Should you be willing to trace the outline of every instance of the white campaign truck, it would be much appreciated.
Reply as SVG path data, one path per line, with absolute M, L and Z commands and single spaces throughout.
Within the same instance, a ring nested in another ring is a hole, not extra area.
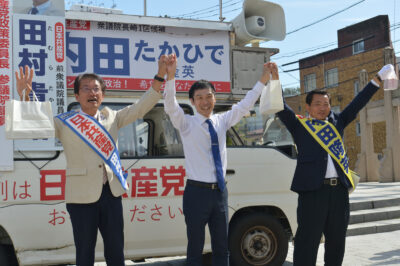
M 71 84 L 75 76 L 83 72 L 95 72 L 104 77 L 108 87 L 103 105 L 115 109 L 119 109 L 137 100 L 149 86 L 157 67 L 156 58 L 162 52 L 174 52 L 178 55 L 177 98 L 186 113 L 193 113 L 194 109 L 189 103 L 187 91 L 193 81 L 202 78 L 210 79 L 217 87 L 215 112 L 227 111 L 254 85 L 261 73 L 262 66 L 277 49 L 235 46 L 252 40 L 279 39 L 285 27 L 283 12 L 278 5 L 258 0 L 246 0 L 242 14 L 234 23 L 147 17 L 109 13 L 97 13 L 89 7 L 75 7 L 65 13 L 66 25 L 66 69 L 57 66 L 59 73 L 66 75 L 66 97 L 63 103 L 62 91 L 56 100 L 43 95 L 44 99 L 53 101 L 69 110 L 80 108 L 75 100 Z M 282 265 L 287 255 L 288 245 L 296 229 L 296 215 L 297 195 L 289 190 L 296 162 L 296 152 L 291 136 L 283 125 L 275 117 L 262 117 L 256 108 L 227 133 L 228 160 L 227 173 L 227 186 L 229 193 L 229 244 L 232 265 Z M 125 243 L 125 257 L 130 260 L 185 254 L 187 241 L 184 217 L 182 211 L 182 196 L 186 179 L 183 149 L 180 137 L 167 117 L 161 100 L 145 117 L 119 131 L 118 147 L 123 167 L 127 171 L 130 190 L 123 198 Z M 65 180 L 80 175 L 71 169 L 66 170 L 65 156 L 59 143 L 55 139 L 14 141 L 12 170 L 0 171 L 0 266 L 74 264 L 75 256 L 72 228 L 65 204 Z M 260 19 L 275 26 L 253 34 L 247 33 L 247 29 L 261 27 Z M 103 260 L 103 244 L 99 233 L 96 250 L 96 260 Z M 204 252 L 211 252 L 210 238 L 207 233 Z M 256 26 L 247 24 L 259 21 Z M 269 17 L 275 17 L 273 23 Z M 14 20 L 14 25 L 21 22 Z

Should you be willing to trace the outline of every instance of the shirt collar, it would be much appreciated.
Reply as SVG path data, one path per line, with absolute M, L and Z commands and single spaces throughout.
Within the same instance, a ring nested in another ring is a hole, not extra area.
M 97 112 L 93 117 L 98 121 L 100 121 L 102 116 L 101 115 L 100 111 L 98 109 Z M 83 109 L 80 109 L 79 112 L 80 114 L 84 114 L 89 116 L 91 116 L 86 113 L 81 110 Z
M 308 118 L 312 119 L 313 120 L 318 120 L 320 119 L 316 119 L 309 115 Z M 330 114 L 325 118 L 325 121 L 328 121 Z
M 50 7 L 51 3 L 52 2 L 48 1 L 44 3 L 35 7 L 38 9 L 38 13 L 40 14 L 44 12 L 46 9 Z M 34 8 L 34 6 L 31 7 Z
M 194 115 L 196 118 L 200 123 L 201 124 L 205 123 L 206 120 L 209 119 L 212 121 L 212 114 L 210 118 L 208 118 L 198 113 L 194 113 L 196 114 Z

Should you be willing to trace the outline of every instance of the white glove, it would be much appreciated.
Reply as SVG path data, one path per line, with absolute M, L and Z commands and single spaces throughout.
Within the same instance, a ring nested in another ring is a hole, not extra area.
M 379 77 L 383 80 L 386 80 L 392 78 L 393 74 L 395 75 L 394 68 L 392 64 L 388 64 L 384 66 L 383 66 L 381 70 L 378 73 Z

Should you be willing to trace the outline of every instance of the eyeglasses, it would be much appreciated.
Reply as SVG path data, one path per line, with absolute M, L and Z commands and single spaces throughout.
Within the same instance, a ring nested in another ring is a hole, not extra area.
M 92 91 L 95 93 L 99 93 L 101 89 L 99 87 L 91 88 L 86 87 L 82 88 L 79 90 L 85 93 L 88 93 Z

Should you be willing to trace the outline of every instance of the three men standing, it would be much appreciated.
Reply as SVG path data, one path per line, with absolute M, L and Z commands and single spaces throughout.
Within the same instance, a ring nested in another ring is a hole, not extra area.
M 259 80 L 243 100 L 232 106 L 232 110 L 219 114 L 212 114 L 216 102 L 215 89 L 211 83 L 205 80 L 196 81 L 189 90 L 189 98 L 198 113 L 186 116 L 175 98 L 175 77 L 177 62 L 176 55 L 163 56 L 159 60 L 158 71 L 151 89 L 143 95 L 137 104 L 129 106 L 119 111 L 114 111 L 108 108 L 99 111 L 106 89 L 103 80 L 95 74 L 84 74 L 75 79 L 74 90 L 75 97 L 82 109 L 74 113 L 91 120 L 109 133 L 111 139 L 116 140 L 120 128 L 144 116 L 160 99 L 160 90 L 163 79 L 167 74 L 167 80 L 164 93 L 165 101 L 165 110 L 175 127 L 179 130 L 184 148 L 187 178 L 183 199 L 183 211 L 187 228 L 187 265 L 201 265 L 205 234 L 205 226 L 209 225 L 213 255 L 213 266 L 229 266 L 228 235 L 228 225 L 229 221 L 225 175 L 227 165 L 226 142 L 226 131 L 238 122 L 254 106 L 271 75 L 274 82 L 279 79 L 277 66 L 273 63 L 264 64 L 263 72 Z M 285 103 L 284 110 L 277 114 L 292 134 L 298 150 L 298 158 L 291 189 L 299 194 L 297 214 L 298 226 L 295 238 L 294 265 L 315 265 L 318 248 L 321 236 L 325 234 L 325 265 L 341 265 L 344 256 L 346 231 L 349 219 L 349 205 L 348 190 L 353 184 L 351 177 L 347 174 L 345 162 L 338 162 L 309 130 L 321 125 L 329 127 L 330 131 L 321 137 L 321 141 L 334 132 L 338 140 L 339 152 L 345 154 L 341 138 L 347 125 L 351 122 L 379 88 L 381 81 L 385 79 L 389 70 L 385 65 L 377 75 L 353 100 L 340 114 L 331 112 L 329 94 L 321 91 L 310 92 L 306 99 L 306 108 L 311 118 L 306 119 L 296 116 L 291 108 Z M 100 158 L 92 148 L 61 119 L 55 119 L 56 135 L 63 144 L 67 162 L 66 201 L 72 224 L 76 249 L 76 261 L 78 265 L 93 265 L 98 228 L 104 239 L 104 255 L 108 265 L 124 265 L 123 245 L 123 220 L 121 196 L 125 191 L 112 168 Z M 25 72 L 21 69 L 16 75 L 18 92 L 22 99 L 22 90 L 27 89 L 27 96 L 32 88 L 33 71 L 26 67 Z

